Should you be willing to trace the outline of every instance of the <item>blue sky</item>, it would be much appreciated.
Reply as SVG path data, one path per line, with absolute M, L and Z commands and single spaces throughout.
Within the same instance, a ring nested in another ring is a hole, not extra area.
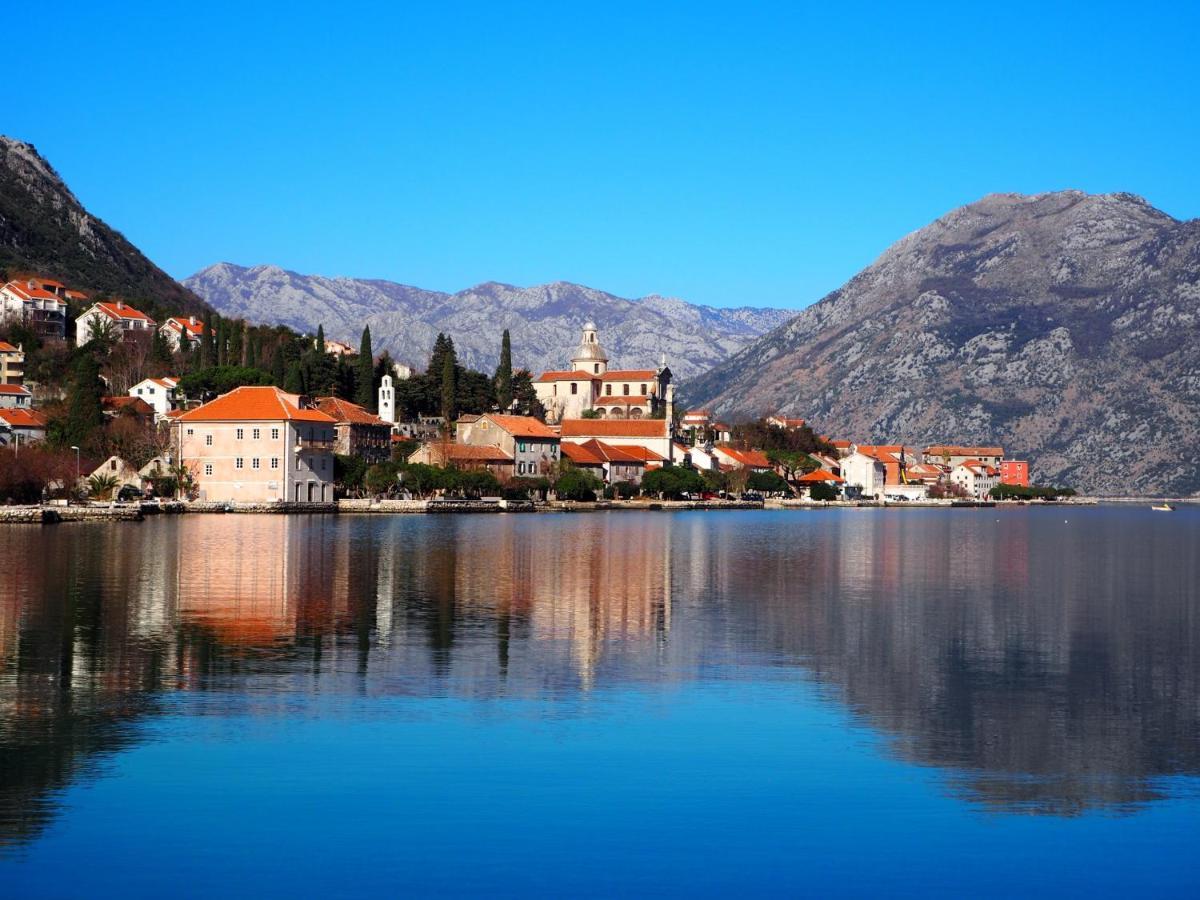
M 386 278 L 430 288 L 457 290 L 488 279 L 523 284 L 570 279 L 626 296 L 659 293 L 717 305 L 805 306 L 845 281 L 893 241 L 955 207 L 994 191 L 1131 190 L 1177 218 L 1200 217 L 1200 82 L 1194 58 L 1200 11 L 1196 3 L 1080 6 L 863 4 L 654 4 L 289 4 L 262 10 L 251 4 L 50 4 L 24 6 L 21 27 L 40 37 L 36 63 L 7 75 L 0 131 L 35 143 L 87 205 L 178 278 L 216 261 L 271 263 L 304 272 Z

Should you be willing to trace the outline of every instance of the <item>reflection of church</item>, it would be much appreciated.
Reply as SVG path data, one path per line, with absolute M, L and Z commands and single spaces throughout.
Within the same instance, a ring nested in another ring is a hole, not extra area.
M 663 358 L 656 369 L 609 370 L 607 353 L 598 340 L 595 323 L 589 322 L 584 325 L 580 343 L 572 356 L 570 370 L 544 372 L 533 382 L 537 397 L 547 412 L 547 420 L 552 422 L 579 417 L 592 410 L 600 418 L 634 419 L 665 416 L 667 405 L 672 400 L 671 373 Z

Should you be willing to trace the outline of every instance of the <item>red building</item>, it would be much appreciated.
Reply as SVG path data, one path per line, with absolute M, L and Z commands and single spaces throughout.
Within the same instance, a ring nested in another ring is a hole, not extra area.
M 1029 465 L 1027 461 L 1005 459 L 1000 462 L 1000 483 L 1006 485 L 1029 486 Z

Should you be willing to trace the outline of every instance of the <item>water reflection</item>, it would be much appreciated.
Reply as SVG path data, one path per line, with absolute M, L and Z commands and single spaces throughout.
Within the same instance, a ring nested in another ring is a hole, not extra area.
M 680 514 L 410 518 L 199 516 L 114 526 L 5 527 L 0 536 L 9 573 L 0 584 L 0 842 L 34 837 L 54 812 L 54 792 L 137 740 L 167 698 L 204 694 L 203 714 L 279 712 L 307 695 L 525 697 L 550 705 L 591 692 L 618 703 L 621 691 L 699 682 L 762 680 L 791 673 L 811 680 L 887 739 L 899 758 L 947 770 L 952 791 L 998 810 L 1069 814 L 1091 808 L 1128 811 L 1162 796 L 1162 776 L 1200 772 L 1200 517 L 1188 511 L 1166 523 L 1132 509 L 1072 511 L 1070 522 L 1051 512 L 848 511 L 831 514 Z

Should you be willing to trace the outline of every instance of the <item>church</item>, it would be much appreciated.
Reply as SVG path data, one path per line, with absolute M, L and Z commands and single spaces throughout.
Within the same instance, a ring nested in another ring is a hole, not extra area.
M 585 412 L 599 418 L 620 419 L 662 418 L 669 415 L 669 407 L 673 400 L 672 375 L 663 358 L 656 369 L 612 370 L 608 369 L 608 356 L 599 341 L 595 324 L 587 321 L 583 329 L 580 343 L 571 358 L 569 370 L 543 372 L 533 383 L 537 397 L 545 409 L 548 422 L 582 418 Z

